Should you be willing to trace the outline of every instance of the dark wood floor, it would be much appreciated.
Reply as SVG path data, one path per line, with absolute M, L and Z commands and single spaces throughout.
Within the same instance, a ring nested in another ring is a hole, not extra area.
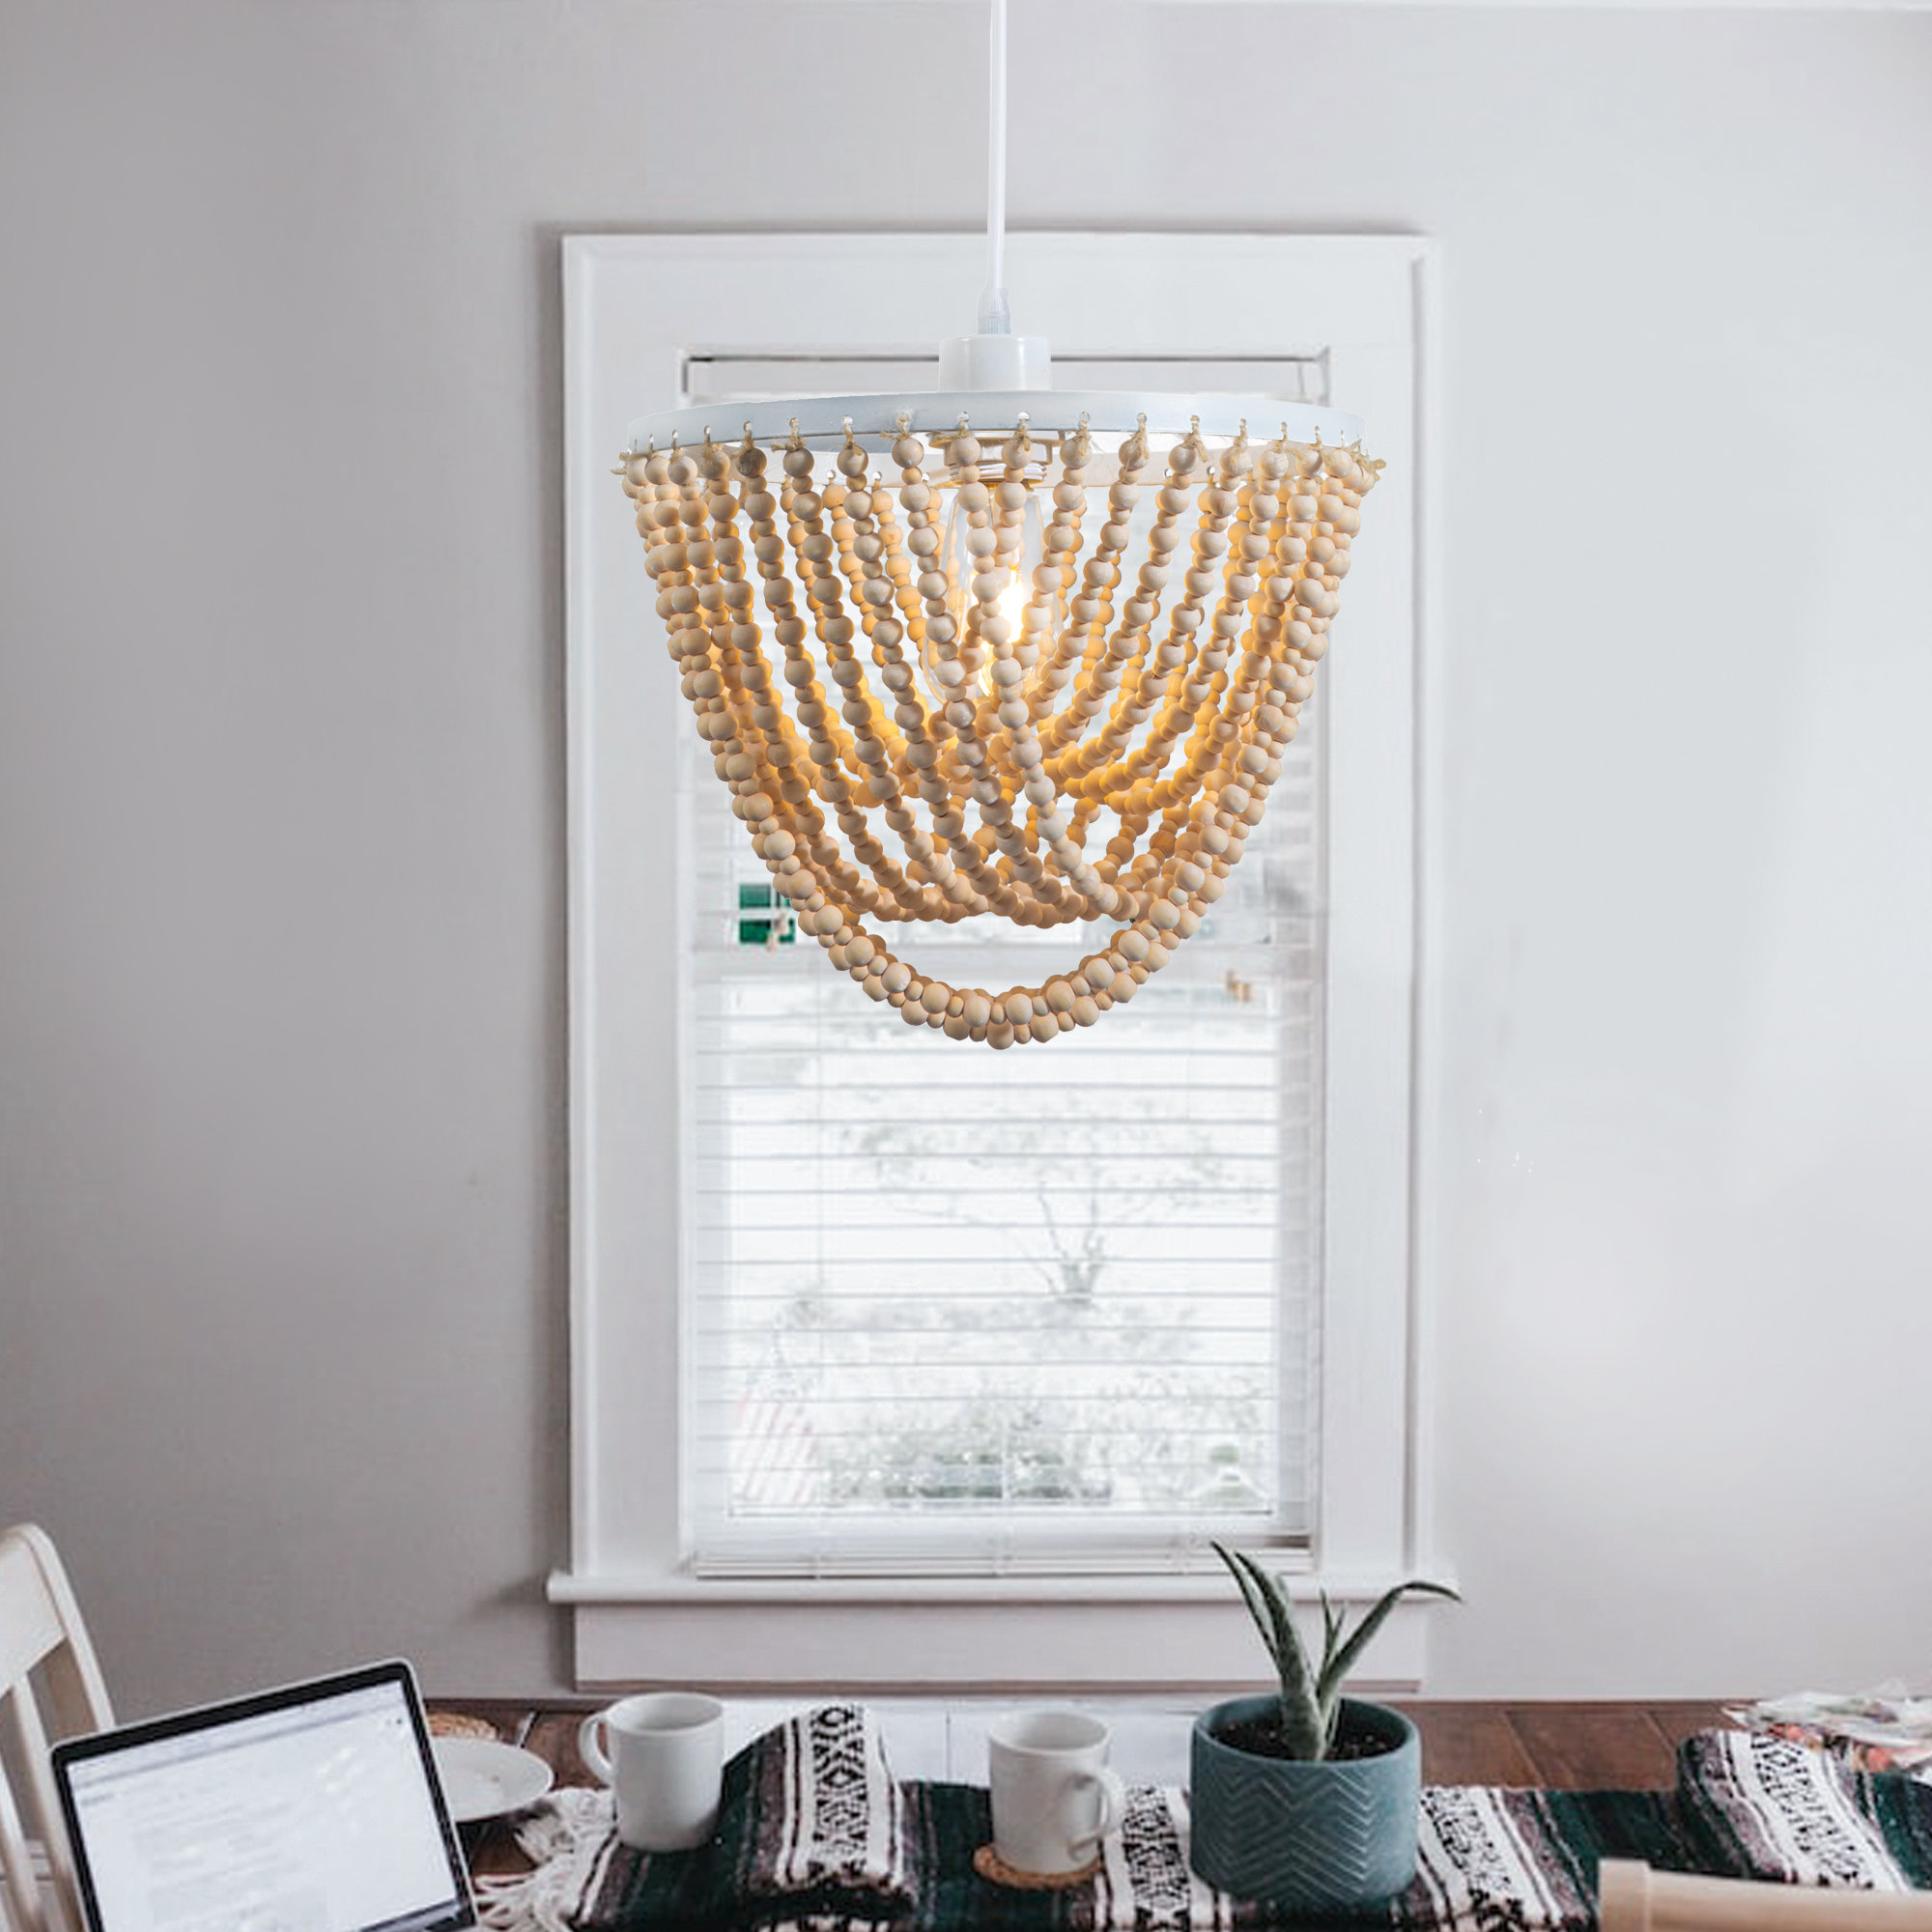
M 1674 1746 L 1687 1735 L 1725 1723 L 1719 1705 L 1708 1702 L 1468 1702 L 1419 1700 L 1401 1703 L 1422 1730 L 1425 1781 L 1440 1784 L 1508 1784 L 1577 1789 L 1662 1787 L 1672 1782 Z M 500 1738 L 522 1744 L 549 1761 L 561 1783 L 588 1781 L 576 1750 L 576 1733 L 583 1712 L 597 1707 L 593 1701 L 538 1707 L 500 1701 L 477 1701 L 438 1707 L 488 1720 Z

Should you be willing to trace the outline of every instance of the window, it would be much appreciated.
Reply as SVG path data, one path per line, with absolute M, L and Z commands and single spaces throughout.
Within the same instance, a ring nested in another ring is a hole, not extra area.
M 690 1558 L 701 1574 L 1139 1569 L 1198 1550 L 1205 1535 L 1265 1537 L 1301 1548 L 1309 1540 L 1314 1290 L 1320 1262 L 1321 944 L 1319 730 L 1305 731 L 1229 893 L 1177 960 L 1119 1020 L 1005 1059 L 897 1024 L 792 933 L 694 734 L 683 763 L 695 906 L 682 994 L 690 1019 L 687 1188 Z M 959 927 L 917 934 L 907 949 L 955 984 L 1028 981 L 1106 943 L 1104 925 L 987 940 Z
M 582 1682 L 681 1673 L 718 1682 L 1205 1682 L 1252 1674 L 1224 1619 L 1182 1660 L 1174 1645 L 1228 1586 L 1198 1567 L 1207 1533 L 1269 1543 L 1348 1594 L 1389 1579 L 1422 1553 L 1410 1232 L 1415 393 L 1423 244 L 1401 240 L 1014 236 L 1009 274 L 1031 327 L 1052 335 L 1063 384 L 1232 389 L 1347 400 L 1391 463 L 1311 722 L 1227 899 L 1129 1014 L 1041 1052 L 998 1057 L 897 1025 L 789 935 L 650 644 L 647 582 L 608 467 L 631 416 L 676 403 L 797 393 L 925 385 L 933 342 L 970 309 L 980 263 L 973 237 L 579 238 L 566 245 L 572 750 L 573 1551 L 552 1593 L 573 1606 Z M 1244 287 L 1241 325 L 1113 312 L 1094 296 L 1131 285 Z M 1041 944 L 1078 957 L 1065 932 L 986 940 L 966 930 L 923 934 L 913 950 L 971 950 L 959 977 L 1005 984 Z

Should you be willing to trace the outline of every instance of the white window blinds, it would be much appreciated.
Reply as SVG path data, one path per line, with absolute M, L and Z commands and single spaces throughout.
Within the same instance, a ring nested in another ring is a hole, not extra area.
M 1320 1229 L 1321 763 L 1314 705 L 1264 820 L 1211 920 L 1125 1012 L 1043 1049 L 992 1054 L 904 1024 L 828 967 L 813 940 L 795 940 L 701 751 L 688 756 L 684 808 L 694 884 L 687 1192 L 687 1517 L 697 1569 L 750 1574 L 1146 1569 L 1222 1532 L 1301 1538 L 1309 1531 L 1313 1309 Z M 1038 948 L 1074 960 L 1101 936 L 1020 931 L 987 941 L 964 924 L 921 932 L 914 954 L 954 983 L 998 985 L 1037 977 Z

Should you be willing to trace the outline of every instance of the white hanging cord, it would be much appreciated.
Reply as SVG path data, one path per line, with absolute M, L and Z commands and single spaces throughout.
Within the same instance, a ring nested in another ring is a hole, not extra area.
M 1006 203 L 1007 92 L 1007 0 L 990 0 L 989 119 L 988 143 L 988 278 L 980 299 L 977 327 L 980 333 L 1010 333 L 1010 310 L 1004 275 Z

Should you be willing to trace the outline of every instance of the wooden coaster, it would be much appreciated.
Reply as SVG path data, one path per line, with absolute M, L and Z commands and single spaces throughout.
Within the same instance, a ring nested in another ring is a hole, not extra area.
M 1027 1890 L 1060 1890 L 1086 1884 L 1099 1869 L 1101 1861 L 1098 1855 L 1086 1865 L 1075 1870 L 1056 1873 L 1037 1873 L 1024 1871 L 1009 1866 L 998 1856 L 993 1845 L 989 1843 L 978 1848 L 972 1861 L 976 1872 L 989 1883 L 1011 1889 Z

